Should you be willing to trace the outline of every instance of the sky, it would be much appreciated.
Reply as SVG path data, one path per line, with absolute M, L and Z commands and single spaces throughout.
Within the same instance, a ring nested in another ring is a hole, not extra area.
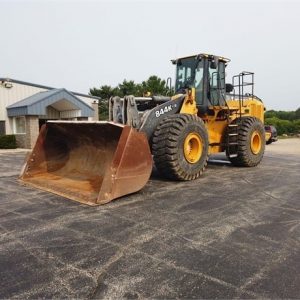
M 286 110 L 294 110 L 300 107 L 300 1 L 273 1 L 269 0 L 255 1 L 172 1 L 168 0 L 152 1 L 72 1 L 68 0 L 54 1 L 26 1 L 0 0 L 0 77 L 6 77 L 59 88 L 63 87 L 75 92 L 88 93 L 90 88 L 105 85 L 115 86 L 125 79 L 140 82 L 147 79 L 151 75 L 157 75 L 164 79 L 172 77 L 174 82 L 175 69 L 170 60 L 178 57 L 202 53 L 219 55 L 232 59 L 227 68 L 227 82 L 231 82 L 231 77 L 242 71 L 255 71 L 255 94 L 263 100 L 267 109 Z

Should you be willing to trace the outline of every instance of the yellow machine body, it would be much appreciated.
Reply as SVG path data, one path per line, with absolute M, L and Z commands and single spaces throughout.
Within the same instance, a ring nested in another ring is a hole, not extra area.
M 208 114 L 201 116 L 206 126 L 208 134 L 209 140 L 209 154 L 224 152 L 224 147 L 220 145 L 224 139 L 226 131 L 228 124 L 232 122 L 241 115 L 246 117 L 248 116 L 255 117 L 263 123 L 264 121 L 264 113 L 265 109 L 263 104 L 261 101 L 251 97 L 244 99 L 241 107 L 238 100 L 227 100 L 227 106 L 214 106 L 209 108 L 213 114 Z M 196 106 L 195 93 L 194 87 L 185 98 L 184 102 L 180 111 L 180 113 L 193 114 L 198 115 L 198 110 Z M 224 118 L 222 112 L 228 111 L 228 109 L 232 112 L 228 120 L 227 118 Z M 266 141 L 270 138 L 266 132 Z M 172 98 L 176 100 L 177 95 Z

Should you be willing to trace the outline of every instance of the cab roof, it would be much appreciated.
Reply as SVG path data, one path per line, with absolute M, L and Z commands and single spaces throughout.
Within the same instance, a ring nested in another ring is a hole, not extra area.
M 170 61 L 172 61 L 172 63 L 176 63 L 178 60 L 188 58 L 194 57 L 201 58 L 216 59 L 216 58 L 221 61 L 223 61 L 227 63 L 228 62 L 230 62 L 230 59 L 220 56 L 211 54 L 201 53 L 199 54 L 191 55 L 183 57 L 178 58 Z

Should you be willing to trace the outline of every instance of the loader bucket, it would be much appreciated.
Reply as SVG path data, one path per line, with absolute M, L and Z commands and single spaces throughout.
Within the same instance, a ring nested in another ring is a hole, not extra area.
M 97 205 L 106 203 L 114 199 L 137 191 L 143 188 L 150 176 L 152 168 L 152 158 L 146 136 L 129 126 L 116 124 L 111 122 L 74 122 L 63 121 L 59 122 L 48 122 L 42 127 L 35 146 L 24 166 L 19 179 L 24 183 L 88 205 Z

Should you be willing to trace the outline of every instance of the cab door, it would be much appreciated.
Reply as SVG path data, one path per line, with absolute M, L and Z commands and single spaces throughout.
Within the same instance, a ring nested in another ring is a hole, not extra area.
M 223 106 L 226 104 L 225 101 L 226 97 L 225 86 L 225 63 L 222 61 L 215 59 L 213 60 L 208 60 L 208 70 L 207 79 L 208 87 L 207 85 L 208 91 L 207 95 L 208 101 L 212 107 L 213 106 Z

